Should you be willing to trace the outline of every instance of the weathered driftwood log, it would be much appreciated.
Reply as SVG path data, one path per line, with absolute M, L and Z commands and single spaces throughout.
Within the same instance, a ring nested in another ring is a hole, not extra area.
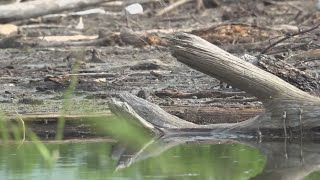
M 101 3 L 111 1 L 109 0 L 66 0 L 45 0 L 47 1 L 39 0 L 34 0 L 36 1 L 31 1 L 20 3 L 15 3 L 7 5 L 4 5 L 0 6 L 0 23 L 5 23 L 17 20 L 19 20 L 37 17 L 49 14 L 61 12 L 66 10 L 83 8 L 89 6 L 95 5 Z
M 257 97 L 263 104 L 265 108 L 265 112 L 254 118 L 238 123 L 226 124 L 198 125 L 190 123 L 171 115 L 167 113 L 157 106 L 134 96 L 130 94 L 121 94 L 120 97 L 122 101 L 127 103 L 121 103 L 114 100 L 110 105 L 112 111 L 125 112 L 144 124 L 148 125 L 150 129 L 156 129 L 154 132 L 158 131 L 166 133 L 189 133 L 198 132 L 224 133 L 227 131 L 232 134 L 241 132 L 246 134 L 254 132 L 258 129 L 282 129 L 286 127 L 310 129 L 319 126 L 320 108 L 320 99 L 305 92 L 293 86 L 276 76 L 258 68 L 252 64 L 244 61 L 239 58 L 196 36 L 183 33 L 178 33 L 168 39 L 170 48 L 174 57 L 179 61 L 187 65 L 204 73 L 217 78 L 249 93 Z
M 294 127 L 302 126 L 308 128 L 316 127 L 320 124 L 318 120 L 320 114 L 318 113 L 320 103 L 320 99 L 309 94 L 291 85 L 274 75 L 260 69 L 250 63 L 245 62 L 237 57 L 232 55 L 212 44 L 196 36 L 190 35 L 183 33 L 179 33 L 169 39 L 170 48 L 171 48 L 173 56 L 177 58 L 177 60 L 187 65 L 204 73 L 219 79 L 243 90 L 255 96 L 261 101 L 262 101 L 266 111 L 254 120 L 241 123 L 238 125 L 246 128 L 253 127 L 269 128 Z

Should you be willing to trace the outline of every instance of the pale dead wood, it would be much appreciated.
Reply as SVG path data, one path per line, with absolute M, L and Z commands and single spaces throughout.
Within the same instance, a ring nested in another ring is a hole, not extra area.
M 171 38 L 169 40 L 173 56 L 177 58 L 177 60 L 191 67 L 211 76 L 216 77 L 220 80 L 227 82 L 255 96 L 262 101 L 268 102 L 274 98 L 279 97 L 283 99 L 292 99 L 292 97 L 303 99 L 309 98 L 310 100 L 318 102 L 320 100 L 308 94 L 287 83 L 281 79 L 267 72 L 263 71 L 252 64 L 244 61 L 237 57 L 232 55 L 212 44 L 196 36 L 183 33 L 179 33 Z
M 281 119 L 283 112 L 286 112 L 288 121 L 287 126 L 296 127 L 300 124 L 299 117 L 299 112 L 303 109 L 302 119 L 303 126 L 313 127 L 319 124 L 318 119 L 320 114 L 316 113 L 320 108 L 320 99 L 309 94 L 293 86 L 276 76 L 262 70 L 248 62 L 245 62 L 237 57 L 230 54 L 210 43 L 196 36 L 183 33 L 179 33 L 169 39 L 169 43 L 173 56 L 177 58 L 177 60 L 187 65 L 204 73 L 219 79 L 243 90 L 257 97 L 263 104 L 266 109 L 266 113 L 262 114 L 259 118 L 259 122 L 251 122 L 245 126 L 258 126 L 269 128 L 277 128 L 282 127 L 282 123 Z M 255 125 L 250 123 L 258 123 Z
M 53 28 L 64 28 L 68 29 L 69 27 L 64 25 L 60 25 L 46 24 L 33 24 L 29 25 L 30 24 L 26 25 L 22 25 L 18 27 L 23 30 L 26 29 L 40 28 L 44 28 L 48 29 Z
M 158 134 L 159 132 L 169 134 L 179 134 L 188 133 L 195 134 L 203 132 L 209 132 L 217 134 L 222 134 L 227 131 L 231 133 L 239 133 L 236 131 L 231 132 L 230 130 L 232 130 L 236 127 L 242 126 L 243 127 L 255 120 L 257 118 L 253 118 L 253 119 L 244 123 L 232 123 L 228 124 L 226 123 L 222 124 L 202 125 L 195 124 L 184 120 L 177 117 L 168 113 L 158 106 L 145 100 L 135 96 L 129 93 L 123 93 L 119 94 L 120 101 L 115 99 L 113 99 L 107 103 L 111 111 L 112 112 L 119 116 L 125 116 L 125 119 L 133 120 L 137 122 L 146 128 Z M 152 127 L 153 128 L 148 128 L 148 126 Z M 149 126 L 144 125 L 146 124 Z
M 119 7 L 119 6 L 121 7 L 136 3 L 142 4 L 153 3 L 159 3 L 159 0 L 115 0 L 113 1 L 104 3 L 101 5 L 108 7 Z
M 210 131 L 213 133 L 227 132 L 232 133 L 246 133 L 251 132 L 260 128 L 267 129 L 282 129 L 283 127 L 302 127 L 308 129 L 319 126 L 320 111 L 320 99 L 309 94 L 293 86 L 276 76 L 260 69 L 252 64 L 232 55 L 212 44 L 196 36 L 184 33 L 178 33 L 168 39 L 170 48 L 174 57 L 179 61 L 206 74 L 210 75 L 241 89 L 255 96 L 262 101 L 266 111 L 259 116 L 239 123 L 204 125 L 198 125 L 187 122 L 174 116 L 170 115 L 157 106 L 144 100 L 129 94 L 121 94 L 119 98 L 124 102 L 137 114 L 141 116 L 143 120 L 159 128 L 164 132 L 176 133 L 195 131 Z M 126 112 L 124 108 L 118 107 L 117 112 Z M 286 123 L 283 125 L 284 119 Z M 134 117 L 136 115 L 130 114 Z
M 40 17 L 43 19 L 51 19 L 64 17 L 73 16 L 81 16 L 95 14 L 100 14 L 112 16 L 120 16 L 121 14 L 121 12 L 116 12 L 106 11 L 102 8 L 93 8 L 95 9 L 90 9 L 82 11 L 74 12 L 59 14 L 51 14 Z
M 96 35 L 91 36 L 81 35 L 72 35 L 68 36 L 51 36 L 37 37 L 41 40 L 47 41 L 50 42 L 62 42 L 75 41 L 92 40 L 96 39 L 99 37 Z
M 132 118 L 139 122 L 143 126 L 150 129 L 155 132 L 157 129 L 162 131 L 166 131 L 166 129 L 179 128 L 184 128 L 182 127 L 188 128 L 197 127 L 197 125 L 183 120 L 164 111 L 164 110 L 157 106 L 144 100 L 132 95 L 128 93 L 124 93 L 119 95 L 123 102 L 114 99 L 108 103 L 109 107 L 112 112 L 118 115 L 125 116 Z
M 173 10 L 186 3 L 193 1 L 194 0 L 180 0 L 164 8 L 155 14 L 157 15 L 155 16 L 161 16 Z
M 12 24 L 0 24 L 0 35 L 4 35 L 6 36 L 14 34 L 17 34 L 18 30 L 18 27 L 16 25 Z
M 142 4 L 153 3 L 162 3 L 158 0 L 124 0 L 126 1 L 122 1 L 122 5 L 126 5 L 125 6 L 136 3 Z
M 0 48 L 9 48 L 30 47 L 54 47 L 75 46 L 88 46 L 107 45 L 105 44 L 110 45 L 111 41 L 112 40 L 109 39 L 113 37 L 106 37 L 98 38 L 98 36 L 83 36 L 79 35 L 75 36 L 58 36 L 50 37 L 52 36 L 46 37 L 24 37 L 20 35 L 15 35 L 13 36 L 9 36 L 2 39 L 0 39 Z
M 6 5 L 4 5 L 0 6 L 0 21 L 1 23 L 5 23 L 18 20 L 26 19 L 60 12 L 73 9 L 78 9 L 95 5 L 106 2 L 113 1 L 111 0 L 67 0 L 69 1 L 61 0 L 48 0 L 44 1 L 40 0 L 36 0 L 34 1 L 29 1 L 21 3 L 17 3 Z

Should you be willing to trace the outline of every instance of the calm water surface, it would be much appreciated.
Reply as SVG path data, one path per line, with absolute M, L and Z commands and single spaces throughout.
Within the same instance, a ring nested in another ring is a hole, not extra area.
M 46 144 L 50 151 L 55 153 L 55 162 L 51 163 L 46 162 L 32 143 L 25 143 L 18 150 L 16 145 L 4 145 L 0 146 L 0 160 L 1 164 L 0 173 L 0 179 L 20 180 L 25 179 L 41 180 L 74 179 L 81 179 L 85 180 L 90 179 L 247 179 L 261 172 L 265 163 L 265 157 L 257 150 L 251 147 L 239 144 L 214 145 L 206 144 L 185 144 L 174 147 L 156 156 L 145 159 L 132 164 L 128 167 L 119 169 L 121 162 L 128 162 L 128 160 L 136 151 L 127 149 L 126 146 L 112 142 L 83 142 L 79 143 L 57 144 Z

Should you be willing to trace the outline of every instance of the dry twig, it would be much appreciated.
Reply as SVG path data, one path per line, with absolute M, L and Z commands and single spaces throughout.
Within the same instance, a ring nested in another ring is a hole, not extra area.
M 264 54 L 269 50 L 274 47 L 278 44 L 295 36 L 304 34 L 312 31 L 316 29 L 320 26 L 320 24 L 317 25 L 313 27 L 312 28 L 297 32 L 298 33 L 288 34 L 284 37 L 271 44 L 264 49 L 260 52 L 260 55 Z
M 156 16 L 161 16 L 173 10 L 182 5 L 191 1 L 193 0 L 180 0 L 166 7 L 157 13 Z

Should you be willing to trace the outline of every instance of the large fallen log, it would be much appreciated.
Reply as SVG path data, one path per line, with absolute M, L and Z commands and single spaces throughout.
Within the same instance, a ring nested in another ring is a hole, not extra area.
M 56 0 L 45 0 L 47 1 L 39 0 L 34 0 L 36 1 L 31 1 L 20 3 L 15 3 L 7 5 L 4 5 L 0 6 L 0 23 L 5 23 L 13 21 L 31 18 L 42 16 L 44 15 L 56 13 L 72 9 L 77 9 L 95 5 L 101 3 L 107 2 L 112 0 Z
M 291 85 L 280 78 L 234 56 L 212 44 L 196 36 L 183 33 L 178 33 L 168 38 L 169 46 L 173 55 L 179 61 L 187 65 L 204 73 L 217 78 L 249 93 L 257 97 L 263 104 L 265 108 L 265 112 L 258 116 L 239 123 L 204 125 L 198 125 L 190 123 L 171 115 L 167 113 L 159 107 L 155 105 L 130 94 L 121 94 L 120 99 L 126 103 L 121 103 L 115 100 L 110 103 L 110 107 L 113 112 L 119 112 L 116 114 L 126 114 L 130 116 L 156 133 L 160 132 L 167 133 L 179 133 L 208 132 L 221 134 L 227 131 L 232 134 L 241 132 L 247 134 L 254 132 L 258 129 L 265 129 L 270 130 L 291 128 L 304 129 L 311 129 L 319 126 L 320 108 L 320 99 L 305 92 Z
M 251 127 L 275 128 L 288 127 L 294 127 L 303 126 L 309 128 L 316 127 L 319 123 L 318 119 L 320 114 L 318 112 L 320 103 L 320 99 L 309 94 L 291 85 L 278 77 L 259 68 L 232 55 L 212 44 L 196 36 L 190 35 L 184 33 L 180 33 L 168 39 L 172 51 L 172 55 L 177 58 L 177 60 L 187 65 L 204 73 L 217 78 L 247 92 L 257 97 L 263 104 L 266 110 L 266 112 L 262 114 L 255 120 L 244 126 Z

